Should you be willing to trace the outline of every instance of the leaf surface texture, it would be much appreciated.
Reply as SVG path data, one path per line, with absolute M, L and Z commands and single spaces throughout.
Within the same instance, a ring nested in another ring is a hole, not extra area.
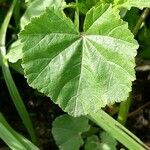
M 25 27 L 25 30 L 21 32 L 20 36 L 23 46 L 23 66 L 27 80 L 30 86 L 37 89 L 48 96 L 65 111 L 74 116 L 84 115 L 97 110 L 109 104 L 126 100 L 131 89 L 132 82 L 135 78 L 134 68 L 135 64 L 134 59 L 138 45 L 134 39 L 132 34 L 129 30 L 127 24 L 120 19 L 118 14 L 114 14 L 111 5 L 102 5 L 98 7 L 94 7 L 87 13 L 84 24 L 84 32 L 80 33 L 75 27 L 71 20 L 65 16 L 65 15 L 61 10 L 49 9 L 42 15 L 38 18 L 33 19 L 31 23 Z
M 59 147 L 60 150 L 79 150 L 79 148 L 83 143 L 83 141 L 81 137 L 81 133 L 87 131 L 89 129 L 88 120 L 87 118 L 83 117 L 79 117 L 75 118 L 71 116 L 67 115 L 63 115 L 61 116 L 56 118 L 54 122 L 53 121 L 53 126 L 52 131 L 54 138 L 56 142 Z

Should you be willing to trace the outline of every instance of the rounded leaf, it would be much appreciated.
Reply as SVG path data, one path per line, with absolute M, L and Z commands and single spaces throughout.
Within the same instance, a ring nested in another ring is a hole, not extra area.
M 31 23 L 25 27 L 25 30 L 21 32 L 20 36 L 23 47 L 23 66 L 26 78 L 30 86 L 37 89 L 48 96 L 65 111 L 74 116 L 84 115 L 94 111 L 95 112 L 102 107 L 115 102 L 125 101 L 131 89 L 132 82 L 135 78 L 135 73 L 134 69 L 135 65 L 134 59 L 138 45 L 134 39 L 132 34 L 128 28 L 127 24 L 120 19 L 118 14 L 114 14 L 111 5 L 100 5 L 102 6 L 92 8 L 87 14 L 85 20 L 83 33 L 79 33 L 69 18 L 68 19 L 61 10 L 49 9 L 43 15 L 38 18 L 33 19 Z

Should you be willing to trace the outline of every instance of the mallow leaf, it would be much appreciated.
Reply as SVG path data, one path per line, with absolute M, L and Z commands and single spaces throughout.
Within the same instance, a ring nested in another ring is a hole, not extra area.
M 94 135 L 91 136 L 87 138 L 87 140 L 85 144 L 85 150 L 116 150 L 117 142 L 109 133 L 103 131 L 103 132 L 100 133 L 100 140 L 98 136 Z
M 22 30 L 29 22 L 30 22 L 33 17 L 37 17 L 41 15 L 45 10 L 47 7 L 51 7 L 55 6 L 57 8 L 62 8 L 65 4 L 64 0 L 37 0 L 31 1 L 32 0 L 28 1 L 25 1 L 29 3 L 28 5 L 29 5 L 26 10 L 24 14 L 21 19 L 20 24 Z M 22 45 L 20 41 L 21 40 L 18 40 L 16 41 L 10 46 L 9 51 L 7 55 L 7 57 L 9 60 L 9 62 L 14 63 L 16 62 L 20 59 L 22 59 Z
M 21 40 L 17 40 L 13 43 L 12 44 L 9 48 L 9 51 L 7 55 L 6 56 L 9 61 L 9 62 L 14 63 L 18 61 L 18 60 L 22 58 L 22 45 L 20 41 Z
M 93 135 L 89 137 L 88 137 L 85 144 L 84 149 L 87 150 L 100 150 L 100 141 L 98 137 L 99 136 Z
M 26 25 L 30 22 L 31 18 L 36 17 L 37 17 L 43 13 L 47 7 L 57 6 L 55 7 L 60 8 L 64 6 L 65 4 L 64 0 L 35 0 L 32 2 L 30 2 L 30 4 L 27 8 L 23 16 L 22 16 L 20 24 L 22 29 L 23 29 L 25 25 Z
M 116 150 L 117 148 L 116 149 L 117 143 L 116 139 L 113 138 L 110 134 L 106 132 L 101 132 L 103 133 L 100 133 L 101 144 L 100 145 L 100 150 Z
M 53 135 L 57 145 L 58 145 L 60 150 L 79 150 L 79 148 L 83 143 L 83 141 L 81 137 L 81 133 L 87 131 L 89 128 L 88 119 L 84 117 L 79 117 L 75 118 L 71 116 L 67 115 L 63 115 L 56 118 L 53 123 L 52 132 Z
M 114 5 L 118 7 L 118 6 L 121 7 L 127 8 L 129 11 L 131 8 L 132 7 L 136 7 L 142 9 L 146 7 L 150 7 L 150 0 L 114 0 Z
M 42 15 L 38 18 L 33 19 L 31 23 L 25 27 L 25 30 L 21 32 L 20 36 L 23 46 L 23 63 L 22 65 L 24 69 L 25 75 L 30 86 L 37 89 L 48 96 L 66 112 L 67 112 L 71 115 L 76 116 L 84 115 L 94 111 L 95 112 L 108 104 L 112 104 L 115 102 L 126 100 L 131 89 L 132 82 L 135 78 L 135 74 L 134 70 L 135 64 L 134 59 L 138 45 L 129 29 L 127 24 L 120 19 L 118 14 L 114 14 L 111 5 L 100 5 L 102 6 L 92 8 L 87 14 L 85 20 L 83 33 L 78 32 L 71 20 L 65 16 L 65 15 L 61 10 L 49 9 Z

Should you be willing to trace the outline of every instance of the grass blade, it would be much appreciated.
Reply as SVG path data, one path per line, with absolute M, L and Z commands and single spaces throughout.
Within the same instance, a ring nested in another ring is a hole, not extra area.
M 121 143 L 130 150 L 136 149 L 137 150 L 149 150 L 149 148 L 139 139 L 132 133 L 122 125 L 102 110 L 100 110 L 96 113 L 93 113 L 89 114 L 88 118 L 95 122 L 95 123 L 101 127 L 120 142 Z
M 16 149 L 23 150 L 21 149 L 28 150 L 39 150 L 35 145 L 21 135 L 11 128 L 1 113 L 0 114 L 0 137 L 11 149 L 16 150 Z
M 18 0 L 14 0 L 5 18 L 0 30 L 0 59 L 2 67 L 2 69 L 5 81 L 7 85 L 10 95 L 17 110 L 26 128 L 30 135 L 33 142 L 36 143 L 36 138 L 35 133 L 31 120 L 23 102 L 16 86 L 14 82 L 10 72 L 8 63 L 6 57 L 6 49 L 5 47 L 6 33 L 9 22 L 13 12 L 13 10 L 17 1 Z

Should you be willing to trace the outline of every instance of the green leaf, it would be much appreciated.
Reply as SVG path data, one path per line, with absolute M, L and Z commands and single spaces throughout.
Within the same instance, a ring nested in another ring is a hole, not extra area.
M 6 56 L 7 57 L 9 62 L 14 63 L 18 61 L 20 59 L 21 59 L 23 54 L 22 53 L 22 45 L 20 41 L 21 40 L 18 40 L 13 43 L 12 44 L 9 48 L 9 51 Z
M 85 145 L 85 150 L 100 150 L 100 142 L 98 136 L 94 135 L 93 135 L 89 137 L 88 137 L 86 142 Z
M 123 7 L 128 9 L 129 11 L 131 8 L 132 7 L 136 7 L 140 9 L 142 9 L 146 7 L 150 7 L 150 0 L 114 0 L 114 5 L 118 7 Z
M 101 150 L 116 150 L 117 142 L 110 134 L 106 132 L 102 132 L 100 135 L 101 140 L 100 149 Z
M 28 6 L 27 9 L 21 19 L 20 24 L 22 30 L 25 26 L 26 25 L 30 22 L 33 17 L 37 17 L 41 15 L 45 10 L 48 7 L 52 7 L 54 6 L 58 8 L 62 8 L 65 4 L 64 0 L 36 0 L 32 1 L 34 0 L 30 1 L 26 1 L 29 2 L 30 2 L 29 8 Z M 9 49 L 9 51 L 7 55 L 7 57 L 9 61 L 9 62 L 13 63 L 17 62 L 20 59 L 22 59 L 22 46 L 20 40 L 18 40 L 14 42 Z
M 60 149 L 61 150 L 78 150 L 79 148 L 83 143 L 83 141 L 81 137 L 81 133 L 87 131 L 89 129 L 88 120 L 87 118 L 83 117 L 81 117 L 75 118 L 68 115 L 63 115 L 61 116 L 56 118 L 53 124 L 52 132 L 55 140 Z
M 33 19 L 31 23 L 27 25 L 24 31 L 20 35 L 23 46 L 23 63 L 22 65 L 24 69 L 25 75 L 30 86 L 37 89 L 48 96 L 65 111 L 74 116 L 84 115 L 94 111 L 95 112 L 105 105 L 126 100 L 131 89 L 132 82 L 135 78 L 135 73 L 134 69 L 135 65 L 134 58 L 136 54 L 136 50 L 138 47 L 137 42 L 133 39 L 133 35 L 129 30 L 127 24 L 120 19 L 118 14 L 113 14 L 112 6 L 104 5 L 91 9 L 87 14 L 85 20 L 83 33 L 79 33 L 70 19 L 66 17 L 62 11 L 51 9 L 38 18 Z
M 113 2 L 113 0 L 78 0 L 78 2 L 77 7 L 80 9 L 78 10 L 84 14 L 86 14 L 88 10 L 89 10 L 94 6 L 99 6 L 99 5 L 108 3 L 112 4 Z
M 25 13 L 21 19 L 21 28 L 23 29 L 25 25 L 26 25 L 30 22 L 31 18 L 40 16 L 45 10 L 48 6 L 49 7 L 56 6 L 58 8 L 62 8 L 65 4 L 64 0 L 34 0 L 29 6 L 25 12 Z
M 111 135 L 106 132 L 102 132 L 100 135 L 100 140 L 97 136 L 93 135 L 90 137 L 88 137 L 85 145 L 85 150 L 116 150 L 117 142 L 114 138 L 110 136 Z

